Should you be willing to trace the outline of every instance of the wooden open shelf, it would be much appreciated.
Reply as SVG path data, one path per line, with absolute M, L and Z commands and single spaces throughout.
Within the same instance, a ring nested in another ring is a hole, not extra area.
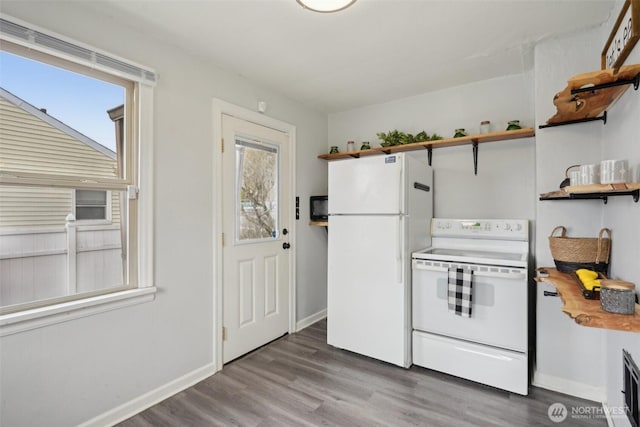
M 587 199 L 601 199 L 606 204 L 609 196 L 632 196 L 635 202 L 638 202 L 640 198 L 640 183 L 622 183 L 618 184 L 602 184 L 578 186 L 569 186 L 565 187 L 561 190 L 540 194 L 539 200 L 564 200 Z
M 328 225 L 328 221 L 310 221 L 309 224 L 311 226 L 322 226 L 327 227 Z
M 620 98 L 631 84 L 637 92 L 640 85 L 640 64 L 625 65 L 618 70 L 606 69 L 580 74 L 570 78 L 566 88 L 554 95 L 553 102 L 557 111 L 544 125 L 539 126 L 540 129 L 550 127 L 600 120 L 606 125 L 607 119 L 606 110 Z
M 548 277 L 535 277 L 536 281 L 548 282 L 556 287 L 558 293 L 564 304 L 561 310 L 574 319 L 576 323 L 583 326 L 617 330 L 632 332 L 640 332 L 640 304 L 635 304 L 635 314 L 630 315 L 610 313 L 602 310 L 599 300 L 593 300 L 585 299 L 582 294 L 580 289 L 574 279 L 569 274 L 560 272 L 554 268 L 549 268 L 545 267 L 537 271 L 544 270 L 549 274 Z
M 516 139 L 527 138 L 535 136 L 535 131 L 532 127 L 515 130 L 495 132 L 483 134 L 471 135 L 462 137 L 420 142 L 409 144 L 384 147 L 378 147 L 367 150 L 318 155 L 318 158 L 328 160 L 335 160 L 349 158 L 358 158 L 364 156 L 386 154 L 391 154 L 401 152 L 440 148 L 463 145 L 467 145 Z

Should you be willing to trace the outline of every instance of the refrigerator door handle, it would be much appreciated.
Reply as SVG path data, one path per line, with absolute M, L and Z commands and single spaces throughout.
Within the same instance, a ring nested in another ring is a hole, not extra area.
M 400 214 L 405 214 L 405 207 L 404 192 L 405 194 L 404 184 L 403 167 L 398 167 L 398 171 L 399 175 L 398 183 L 399 185 L 397 191 L 397 201 L 398 203 L 396 208 Z
M 430 187 L 427 185 L 422 183 L 416 182 L 414 182 L 414 189 L 422 190 L 423 191 L 428 192 L 430 191 Z
M 402 258 L 404 241 L 403 230 L 403 226 L 402 222 L 403 220 L 402 216 L 398 216 L 398 228 L 396 236 L 397 245 L 396 249 L 397 269 L 398 269 L 397 273 L 398 283 L 403 283 L 403 260 Z

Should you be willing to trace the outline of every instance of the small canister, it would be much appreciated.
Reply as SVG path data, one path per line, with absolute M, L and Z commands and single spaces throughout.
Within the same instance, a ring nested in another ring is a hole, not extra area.
M 355 151 L 355 145 L 354 141 L 347 141 L 347 152 L 350 152 Z
M 586 165 L 581 165 L 580 167 L 581 181 L 582 185 L 600 184 L 600 164 L 588 164 Z
M 628 164 L 627 160 L 603 160 L 600 164 L 600 170 L 601 182 L 602 184 L 623 183 L 627 182 Z
M 489 133 L 491 128 L 491 124 L 489 120 L 485 120 L 480 122 L 480 134 L 484 134 Z
M 579 170 L 573 170 L 569 171 L 570 186 L 577 186 L 582 185 L 582 178 L 581 171 Z
M 605 311 L 618 314 L 635 314 L 635 299 L 636 295 L 635 290 L 635 286 L 633 283 L 619 280 L 601 280 L 600 298 L 601 308 Z

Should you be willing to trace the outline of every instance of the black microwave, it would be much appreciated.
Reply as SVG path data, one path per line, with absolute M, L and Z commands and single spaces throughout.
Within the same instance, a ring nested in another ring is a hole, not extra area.
M 310 221 L 328 221 L 328 196 L 324 195 L 325 196 L 310 196 Z

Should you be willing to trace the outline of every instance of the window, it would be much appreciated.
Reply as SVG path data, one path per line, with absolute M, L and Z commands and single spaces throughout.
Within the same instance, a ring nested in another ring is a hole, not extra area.
M 151 286 L 151 218 L 150 177 L 151 84 L 155 79 L 154 73 L 16 21 L 9 21 L 3 18 L 0 22 L 0 60 L 3 72 L 0 76 L 0 240 L 0 315 L 88 299 Z M 141 140 L 147 145 L 143 150 Z
M 107 222 L 111 220 L 111 205 L 110 201 L 111 195 L 109 191 L 103 190 L 75 190 L 75 219 L 78 221 L 105 221 Z
M 279 154 L 278 147 L 267 142 L 247 140 L 239 137 L 235 140 L 236 163 L 236 213 L 236 241 L 253 242 L 266 239 L 270 240 L 277 237 L 278 223 L 278 186 L 277 182 Z

